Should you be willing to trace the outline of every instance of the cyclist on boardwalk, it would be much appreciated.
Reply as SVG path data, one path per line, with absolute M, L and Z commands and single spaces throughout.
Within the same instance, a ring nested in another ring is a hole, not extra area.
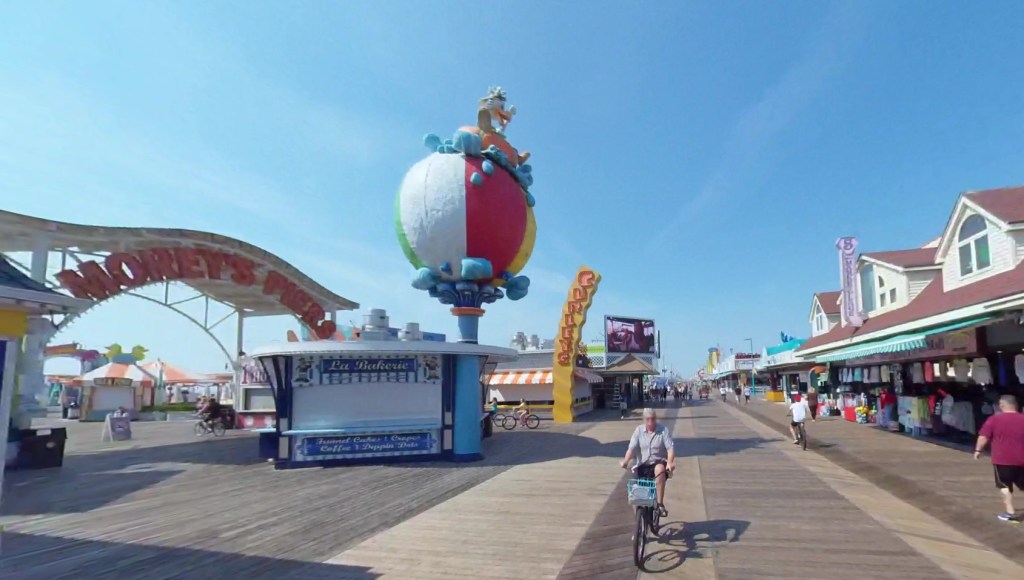
M 514 415 L 518 421 L 525 425 L 525 420 L 529 413 L 529 409 L 527 404 L 524 397 L 514 411 Z
M 669 474 L 675 470 L 675 457 L 674 444 L 669 431 L 665 426 L 658 424 L 656 412 L 651 407 L 643 410 L 643 424 L 637 427 L 631 437 L 627 451 L 620 465 L 625 468 L 634 457 L 637 462 L 637 477 L 645 479 L 655 479 L 656 485 L 658 506 L 662 517 L 667 517 L 668 513 L 664 505 L 664 496 L 665 482 Z
M 810 414 L 810 410 L 805 396 L 800 396 L 800 400 L 790 404 L 787 415 L 791 416 L 790 429 L 794 444 L 800 443 L 797 433 L 796 428 L 803 424 L 805 425 L 807 419 Z

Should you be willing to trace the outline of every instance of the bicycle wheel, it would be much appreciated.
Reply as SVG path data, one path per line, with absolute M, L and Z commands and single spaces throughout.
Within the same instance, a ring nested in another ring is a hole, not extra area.
M 502 427 L 507 430 L 511 430 L 515 428 L 517 423 L 517 418 L 513 416 L 506 416 L 502 421 Z
M 806 451 L 807 447 L 807 437 L 806 433 L 805 426 L 801 423 L 799 427 L 799 433 L 801 440 L 801 445 L 803 450 Z
M 222 420 L 218 420 L 213 423 L 212 428 L 212 432 L 215 437 L 220 437 L 224 435 L 226 430 L 225 426 Z
M 660 507 L 656 507 L 652 508 L 651 513 L 650 531 L 653 536 L 657 537 L 659 533 L 660 525 Z
M 201 420 L 194 425 L 194 431 L 197 436 L 201 436 L 205 435 L 206 431 L 205 425 Z
M 538 416 L 531 414 L 525 420 L 525 424 L 528 429 L 536 429 L 540 424 L 540 420 Z
M 492 416 L 492 420 L 495 425 L 501 425 L 506 417 L 506 415 L 500 413 L 496 413 Z
M 636 510 L 636 525 L 633 538 L 633 552 L 635 565 L 640 569 L 643 569 L 644 556 L 646 545 L 646 516 L 644 512 L 647 508 L 638 508 Z

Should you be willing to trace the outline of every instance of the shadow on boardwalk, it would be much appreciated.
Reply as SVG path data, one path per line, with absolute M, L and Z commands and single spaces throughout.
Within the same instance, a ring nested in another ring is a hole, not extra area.
M 324 564 L 189 548 L 178 548 L 11 533 L 2 533 L 2 541 L 5 557 L 0 565 L 0 577 L 28 580 L 55 580 L 61 578 L 167 578 L 167 562 L 177 562 L 175 577 L 189 578 L 229 577 L 331 579 L 372 580 L 381 577 L 364 567 Z M 104 558 L 102 569 L 80 569 L 77 561 L 83 558 L 95 558 L 98 553 Z M 40 560 L 49 564 L 43 572 L 38 571 Z M 59 554 L 60 562 L 53 562 L 53 554 Z
M 699 522 L 672 522 L 663 525 L 659 537 L 658 549 L 647 554 L 644 563 L 644 570 L 650 573 L 665 573 L 677 568 L 691 558 L 710 558 L 718 545 L 738 542 L 750 525 L 750 521 L 738 520 L 711 520 Z
M 27 516 L 50 513 L 78 513 L 93 510 L 188 471 L 213 467 L 230 467 L 229 472 L 285 480 L 292 476 L 273 474 L 273 467 L 257 456 L 256 437 L 239 436 L 141 448 L 67 455 L 63 468 L 10 472 L 5 482 L 7 500 L 0 508 L 0 516 Z M 584 422 L 567 425 L 554 425 L 546 421 L 538 430 L 500 431 L 484 442 L 484 461 L 466 464 L 437 461 L 393 464 L 384 469 L 387 473 L 414 476 L 420 469 L 449 470 L 482 468 L 499 469 L 572 457 L 608 457 L 610 464 L 622 457 L 626 447 L 626 440 L 603 443 L 579 433 L 594 425 Z M 758 438 L 730 439 L 704 438 L 680 439 L 676 449 L 679 457 L 702 457 L 734 453 L 762 446 L 765 440 Z M 205 479 L 211 471 L 200 470 L 190 476 Z M 624 424 L 633 424 L 633 419 L 625 419 Z M 217 477 L 227 477 L 221 469 Z M 608 416 L 608 412 L 594 414 Z

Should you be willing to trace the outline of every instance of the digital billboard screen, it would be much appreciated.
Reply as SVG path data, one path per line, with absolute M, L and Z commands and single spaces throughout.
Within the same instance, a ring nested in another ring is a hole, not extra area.
M 605 316 L 606 351 L 610 353 L 635 353 L 652 354 L 656 353 L 657 343 L 655 328 L 655 324 L 653 320 L 611 316 Z

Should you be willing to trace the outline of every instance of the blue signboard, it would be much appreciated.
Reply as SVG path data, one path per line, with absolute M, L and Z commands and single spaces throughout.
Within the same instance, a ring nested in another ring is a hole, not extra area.
M 344 436 L 310 437 L 304 438 L 302 442 L 302 454 L 307 457 L 314 457 L 363 454 L 404 453 L 412 454 L 434 451 L 436 441 L 430 432 L 378 434 Z
M 322 375 L 361 373 L 415 373 L 417 369 L 417 361 L 415 357 L 407 358 L 369 358 L 347 359 L 331 359 L 325 358 L 320 361 L 320 371 Z

